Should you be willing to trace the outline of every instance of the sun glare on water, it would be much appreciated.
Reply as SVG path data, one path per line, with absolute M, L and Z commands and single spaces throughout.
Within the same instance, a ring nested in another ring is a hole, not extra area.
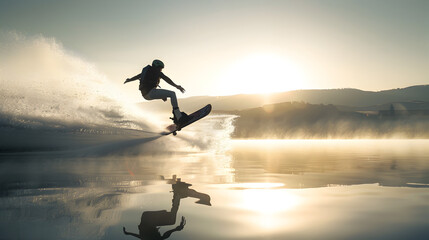
M 292 193 L 291 193 L 284 189 L 276 189 L 264 188 L 262 189 L 249 189 L 243 190 L 242 201 L 240 205 L 241 208 L 249 211 L 248 219 L 260 230 L 271 230 L 285 228 L 292 225 L 289 218 L 284 218 L 284 212 L 292 211 L 299 205 L 301 201 L 299 197 Z
M 235 189 L 239 194 L 238 201 L 233 204 L 236 208 L 243 210 L 243 217 L 247 219 L 245 220 L 255 227 L 247 233 L 257 234 L 269 231 L 275 231 L 291 227 L 295 224 L 288 218 L 284 218 L 284 214 L 288 212 L 293 212 L 303 204 L 303 199 L 293 191 L 287 189 L 283 189 L 284 185 L 283 183 L 264 183 L 246 183 L 228 184 L 227 188 Z
M 231 64 L 220 76 L 220 86 L 223 88 L 218 91 L 224 95 L 237 94 L 264 94 L 287 91 L 306 88 L 307 82 L 307 77 L 305 71 L 297 64 L 280 55 L 270 54 L 254 54 L 240 59 Z
M 294 195 L 287 192 L 283 190 L 277 189 L 247 189 L 243 191 L 243 198 L 242 207 L 251 211 L 260 213 L 265 214 L 274 214 L 289 210 L 295 207 L 299 203 L 298 198 Z

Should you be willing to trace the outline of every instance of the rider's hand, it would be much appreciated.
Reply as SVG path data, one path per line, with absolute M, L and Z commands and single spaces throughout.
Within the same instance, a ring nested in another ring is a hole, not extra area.
M 127 78 L 125 82 L 124 83 L 124 84 L 128 82 L 129 82 L 129 78 Z
M 162 98 L 162 99 L 165 103 L 167 100 L 167 98 Z
M 185 92 L 185 90 L 182 86 L 178 85 L 177 88 L 178 89 L 183 93 Z

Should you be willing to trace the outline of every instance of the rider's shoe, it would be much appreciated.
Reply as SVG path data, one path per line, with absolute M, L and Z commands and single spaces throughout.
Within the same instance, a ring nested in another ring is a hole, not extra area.
M 180 112 L 180 114 L 176 114 L 174 110 L 173 111 L 173 122 L 177 125 L 181 125 L 187 121 L 189 117 L 188 116 L 185 112 Z

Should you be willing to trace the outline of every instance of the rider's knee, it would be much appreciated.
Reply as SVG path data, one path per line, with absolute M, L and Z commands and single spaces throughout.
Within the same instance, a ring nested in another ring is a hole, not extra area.
M 170 91 L 170 92 L 169 96 L 172 97 L 174 97 L 175 99 L 176 95 L 174 91 Z

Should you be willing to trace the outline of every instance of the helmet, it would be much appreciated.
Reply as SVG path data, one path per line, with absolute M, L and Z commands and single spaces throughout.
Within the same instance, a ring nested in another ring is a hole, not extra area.
M 154 61 L 153 59 L 152 66 L 152 67 L 159 68 L 164 68 L 164 64 L 161 60 L 155 59 Z

